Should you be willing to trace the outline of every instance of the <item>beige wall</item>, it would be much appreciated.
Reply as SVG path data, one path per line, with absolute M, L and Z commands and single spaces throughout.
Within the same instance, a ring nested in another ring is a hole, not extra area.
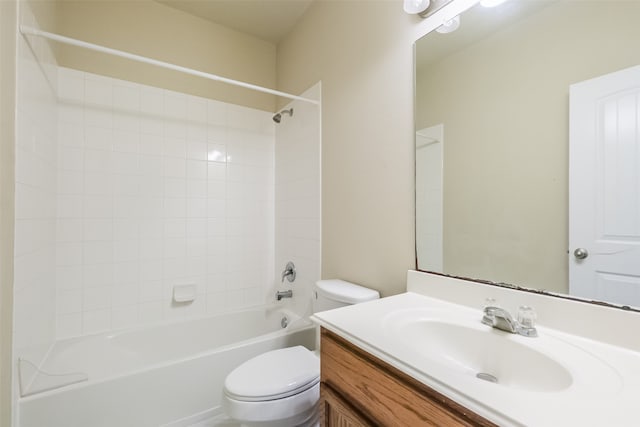
M 350 280 L 380 290 L 385 296 L 406 290 L 406 270 L 415 267 L 414 241 L 413 67 L 412 54 L 413 33 L 419 20 L 403 12 L 401 3 L 393 1 L 319 1 L 314 2 L 294 31 L 278 45 L 278 89 L 298 93 L 322 79 L 322 277 Z
M 198 70 L 270 88 L 276 87 L 276 45 L 212 23 L 150 0 L 122 1 L 109 0 L 83 1 L 66 0 L 57 2 L 58 26 L 53 30 L 63 35 Z M 63 66 L 122 79 L 270 111 L 275 110 L 275 100 L 273 96 L 175 72 L 73 47 L 59 47 L 58 63 Z
M 28 13 L 33 14 L 37 22 L 38 27 L 42 29 L 51 29 L 55 28 L 57 22 L 56 3 L 57 0 L 20 0 L 21 6 L 20 19 L 20 23 L 25 23 L 24 17 L 25 8 L 28 7 Z
M 432 65 L 417 76 L 417 129 L 444 122 L 445 172 L 445 273 L 513 283 L 561 292 L 568 291 L 567 251 L 568 245 L 568 91 L 570 84 L 640 63 L 640 50 L 630 41 L 640 39 L 640 27 L 637 22 L 640 11 L 640 3 L 632 2 L 590 2 L 566 2 L 546 9 Z M 628 42 L 620 42 L 621 33 Z
M 11 392 L 12 344 L 13 260 L 14 166 L 13 162 L 15 134 L 14 123 L 15 99 L 15 65 L 16 57 L 15 40 L 16 18 L 16 1 L 0 1 L 0 65 L 0 426 L 7 427 L 11 425 L 11 407 L 12 403 Z

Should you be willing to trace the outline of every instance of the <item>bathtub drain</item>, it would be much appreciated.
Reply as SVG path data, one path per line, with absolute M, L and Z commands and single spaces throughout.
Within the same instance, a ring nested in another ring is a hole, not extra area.
M 289 321 L 287 317 L 286 316 L 282 316 L 284 317 L 281 320 L 281 326 L 282 328 L 286 328 L 288 325 Z

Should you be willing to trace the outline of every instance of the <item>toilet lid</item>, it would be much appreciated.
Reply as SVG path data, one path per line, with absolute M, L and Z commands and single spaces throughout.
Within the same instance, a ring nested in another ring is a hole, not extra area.
M 299 393 L 313 386 L 319 382 L 320 370 L 320 359 L 303 346 L 296 346 L 267 352 L 253 358 L 240 365 L 229 374 L 225 381 L 225 393 L 236 400 L 257 401 L 279 399 Z

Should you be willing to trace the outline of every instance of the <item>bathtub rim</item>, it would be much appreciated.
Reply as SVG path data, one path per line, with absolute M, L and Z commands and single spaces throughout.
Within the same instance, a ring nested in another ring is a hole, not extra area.
M 53 344 L 47 353 L 47 358 L 51 353 L 56 343 L 68 341 L 81 341 L 88 338 L 96 339 L 102 336 L 108 339 L 114 336 L 114 332 L 120 334 L 143 331 L 149 329 L 161 328 L 165 326 L 218 317 L 223 317 L 227 315 L 259 310 L 260 309 L 267 313 L 271 310 L 296 317 L 284 328 L 280 329 L 239 341 L 202 351 L 195 352 L 184 357 L 171 359 L 135 369 L 96 379 L 89 379 L 85 381 L 61 386 L 56 388 L 18 397 L 18 403 L 27 402 L 73 389 L 79 389 L 93 385 L 116 380 L 133 375 L 144 373 L 182 362 L 187 362 L 202 357 L 237 348 L 241 346 L 266 341 L 278 337 L 302 331 L 316 329 L 315 324 L 308 317 L 303 317 L 288 308 L 274 304 L 258 305 L 207 316 L 202 316 L 186 319 L 174 319 L 154 324 L 136 326 L 129 328 L 122 328 L 116 331 L 109 331 L 57 341 Z

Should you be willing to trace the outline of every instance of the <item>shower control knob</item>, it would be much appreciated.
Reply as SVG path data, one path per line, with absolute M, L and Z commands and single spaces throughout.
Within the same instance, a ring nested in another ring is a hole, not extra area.
M 583 248 L 577 248 L 574 252 L 575 259 L 582 260 L 588 257 L 589 254 L 587 250 Z
M 296 271 L 295 266 L 293 262 L 289 261 L 286 265 L 285 269 L 282 273 L 282 282 L 284 282 L 285 278 L 290 282 L 294 281 L 296 277 Z

